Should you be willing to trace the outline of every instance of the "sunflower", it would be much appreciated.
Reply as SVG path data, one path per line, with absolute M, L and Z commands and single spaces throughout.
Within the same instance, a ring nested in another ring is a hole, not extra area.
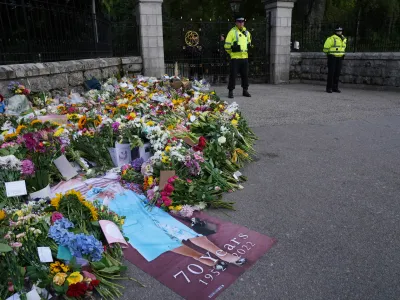
M 59 205 L 62 198 L 63 197 L 61 193 L 60 194 L 56 194 L 56 197 L 51 200 L 51 205 L 57 209 L 59 208 Z
M 99 115 L 98 114 L 94 121 L 94 124 L 96 127 L 100 125 L 102 121 L 102 117 Z
M 29 124 L 32 126 L 34 126 L 36 124 L 41 124 L 43 123 L 39 120 L 36 119 L 34 120 Z
M 83 204 L 90 210 L 92 217 L 92 221 L 97 221 L 98 219 L 98 214 L 97 210 L 93 205 L 93 204 L 87 201 L 84 201 Z
M 19 135 L 23 129 L 27 128 L 27 127 L 23 125 L 19 125 L 16 130 L 16 134 Z
M 87 121 L 87 119 L 85 115 L 81 117 L 78 122 L 78 127 L 81 131 L 83 129 Z
M 4 136 L 4 140 L 7 142 L 15 139 L 16 137 L 17 139 L 17 133 L 9 133 L 11 134 L 7 134 Z

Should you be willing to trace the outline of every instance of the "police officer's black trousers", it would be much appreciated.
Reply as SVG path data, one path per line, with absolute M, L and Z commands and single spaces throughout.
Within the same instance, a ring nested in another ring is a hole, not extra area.
M 248 67 L 249 69 L 248 59 L 231 59 L 230 64 L 230 72 L 228 88 L 229 90 L 233 90 L 235 89 L 236 81 L 237 74 L 240 73 L 241 77 L 242 85 L 241 83 L 243 90 L 247 90 L 249 86 L 248 79 Z
M 343 57 L 336 57 L 332 55 L 328 55 L 328 74 L 327 85 L 326 89 L 329 90 L 337 90 L 339 85 L 339 78 L 341 73 Z

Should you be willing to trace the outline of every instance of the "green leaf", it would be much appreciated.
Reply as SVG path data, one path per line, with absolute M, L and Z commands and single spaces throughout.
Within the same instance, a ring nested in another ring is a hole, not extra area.
M 192 193 L 194 189 L 194 185 L 191 185 L 189 189 L 189 193 Z
M 12 249 L 9 245 L 2 243 L 0 243 L 0 253 L 4 253 L 12 251 Z
M 91 223 L 93 226 L 100 227 L 100 225 L 98 221 L 92 221 Z
M 94 269 L 98 270 L 102 270 L 102 269 L 106 268 L 106 265 L 101 262 L 92 262 L 91 265 Z
M 119 273 L 120 271 L 120 267 L 118 266 L 111 266 L 113 267 L 108 267 L 101 270 L 99 271 L 103 273 L 112 274 Z

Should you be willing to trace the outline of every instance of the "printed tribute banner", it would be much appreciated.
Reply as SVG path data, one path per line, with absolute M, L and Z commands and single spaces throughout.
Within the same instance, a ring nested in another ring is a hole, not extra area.
M 214 299 L 227 288 L 273 246 L 276 240 L 242 226 L 223 221 L 202 213 L 194 215 L 202 220 L 217 225 L 217 233 L 210 235 L 205 238 L 209 241 L 204 242 L 204 237 L 202 237 L 203 243 L 187 241 L 184 244 L 199 253 L 203 254 L 204 261 L 211 262 L 222 260 L 227 253 L 248 260 L 243 265 L 239 266 L 229 263 L 225 270 L 218 270 L 214 267 L 210 267 L 197 259 L 170 251 L 164 253 L 152 261 L 148 262 L 130 245 L 124 252 L 126 259 L 186 299 Z M 215 245 L 214 251 L 201 248 L 197 245 L 210 244 Z M 190 223 L 179 220 L 183 223 L 190 227 Z

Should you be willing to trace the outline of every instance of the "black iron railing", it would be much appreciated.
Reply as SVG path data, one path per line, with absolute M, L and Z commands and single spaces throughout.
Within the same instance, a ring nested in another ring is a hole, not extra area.
M 380 20 L 374 20 L 374 22 L 366 20 L 355 20 L 339 24 L 344 28 L 344 36 L 348 39 L 347 48 L 347 52 L 396 52 L 400 51 L 400 20 L 387 18 Z M 335 23 L 309 24 L 305 22 L 296 22 L 292 24 L 292 50 L 303 52 L 318 52 L 322 51 L 326 38 L 334 33 Z M 295 49 L 296 42 L 298 42 L 299 49 Z
M 230 66 L 230 59 L 224 48 L 224 38 L 235 24 L 230 21 L 218 19 L 216 20 L 172 20 L 164 18 L 163 28 L 164 38 L 164 52 L 166 68 L 166 73 L 170 74 L 174 74 L 176 65 L 178 68 L 178 74 L 190 78 L 205 78 L 214 82 L 225 82 L 229 74 Z M 254 47 L 249 52 L 249 77 L 254 80 L 266 83 L 269 79 L 269 50 L 268 39 L 270 30 L 269 19 L 265 19 L 255 20 L 251 19 L 246 22 L 246 28 L 251 34 Z
M 117 56 L 139 55 L 139 41 L 138 28 L 134 20 L 119 22 L 111 20 L 100 14 L 93 13 L 88 9 L 78 9 L 67 4 L 56 4 L 52 1 L 38 0 L 0 0 L 0 64 L 8 64 L 34 62 L 41 62 Z

